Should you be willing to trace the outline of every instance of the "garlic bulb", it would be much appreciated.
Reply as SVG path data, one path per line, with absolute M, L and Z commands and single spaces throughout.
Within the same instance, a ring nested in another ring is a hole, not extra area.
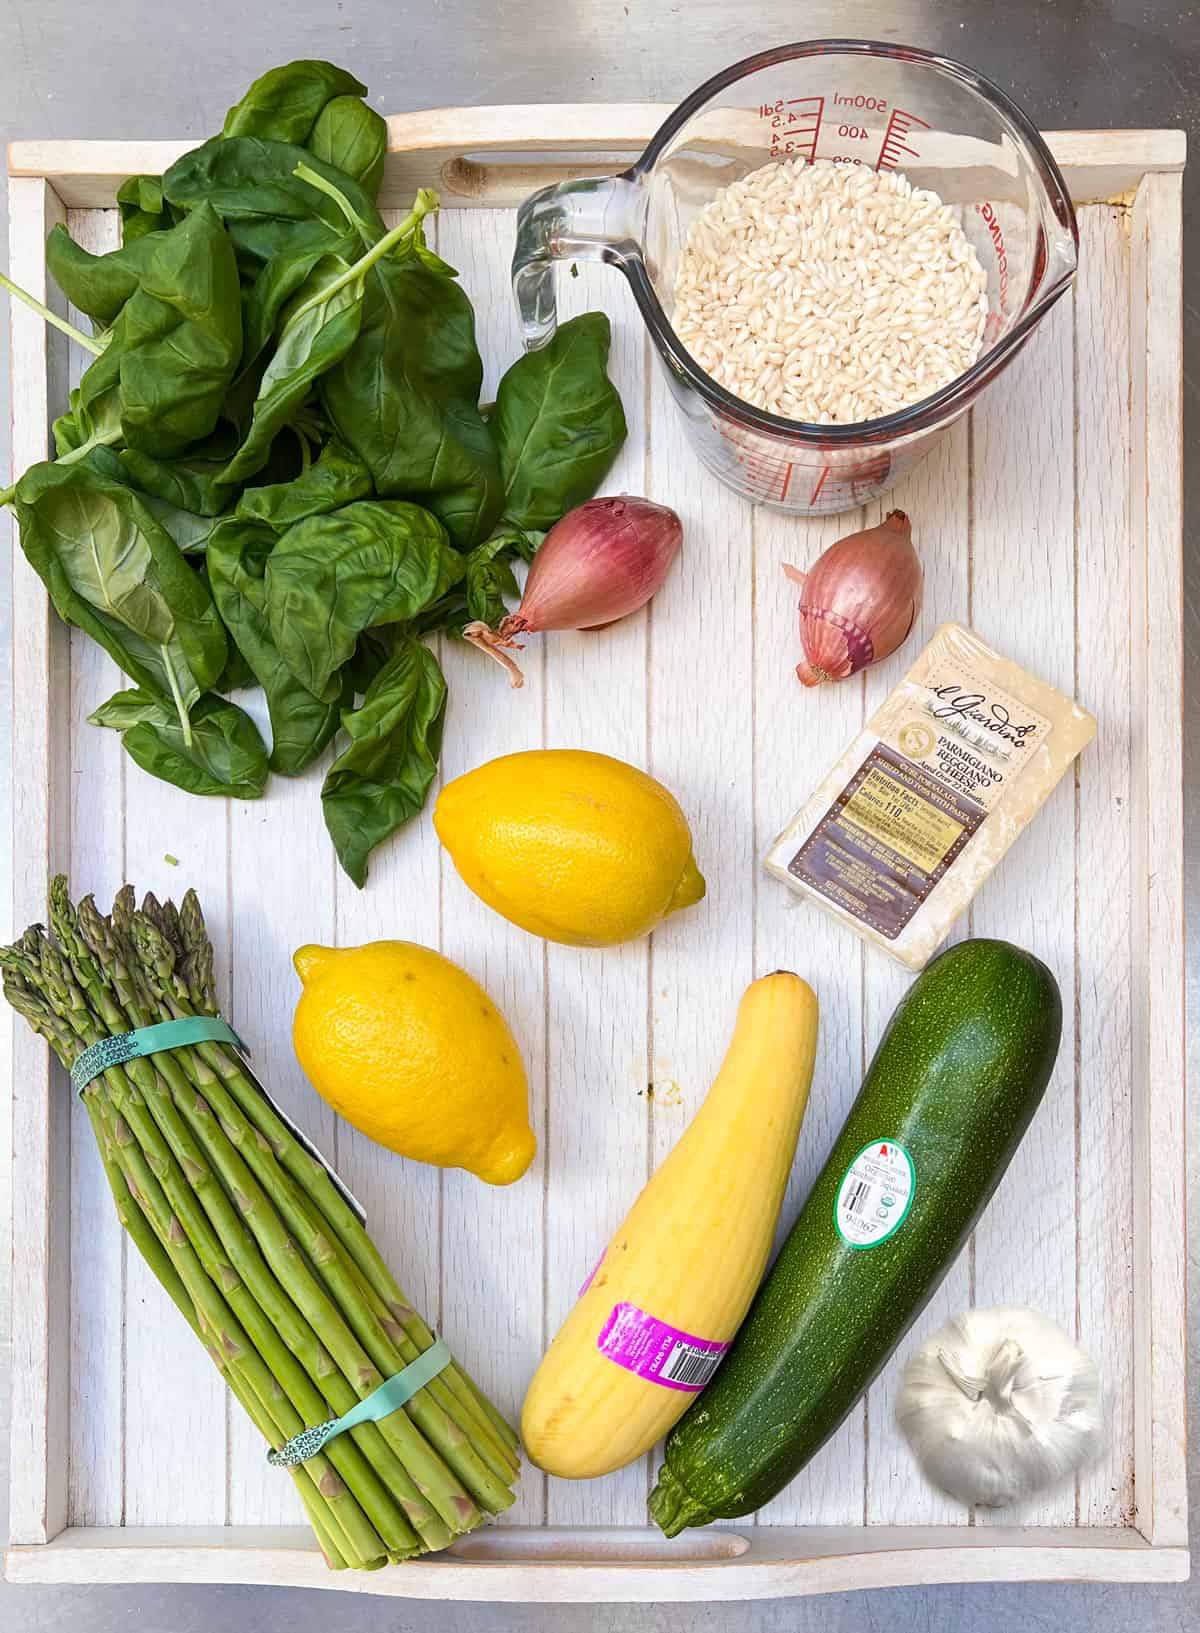
M 1095 1365 L 1060 1327 L 1032 1309 L 1015 1306 L 969 1310 L 955 1317 L 919 1346 L 905 1368 L 897 1402 L 897 1419 L 924 1473 L 934 1484 L 965 1503 L 998 1507 L 1011 1504 L 1068 1476 L 1099 1451 L 1103 1443 L 1100 1383 Z

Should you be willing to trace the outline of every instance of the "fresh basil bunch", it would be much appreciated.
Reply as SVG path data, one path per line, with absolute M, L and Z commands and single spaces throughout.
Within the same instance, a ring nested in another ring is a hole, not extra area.
M 479 401 L 483 373 L 471 305 L 453 270 L 427 248 L 422 224 L 438 199 L 423 189 L 405 219 L 388 231 L 376 207 L 388 132 L 356 78 L 329 63 L 301 60 L 264 74 L 227 115 L 221 134 L 181 158 L 161 177 L 131 176 L 119 190 L 123 245 L 105 256 L 90 255 L 57 226 L 47 242 L 48 267 L 70 302 L 94 322 L 95 335 L 74 337 L 96 355 L 54 429 L 57 459 L 30 468 L 4 497 L 17 513 L 23 548 L 62 617 L 99 641 L 134 683 L 94 712 L 145 770 L 194 793 L 258 798 L 271 772 L 299 775 L 340 732 L 341 746 L 321 789 L 326 822 L 344 869 L 361 886 L 372 848 L 420 810 L 438 768 L 446 685 L 425 637 L 478 618 L 494 623 L 517 588 L 511 562 L 531 557 L 548 527 L 597 489 L 627 434 L 620 398 L 608 377 L 609 322 L 596 312 L 565 323 L 551 345 L 512 364 L 486 416 Z M 226 694 L 253 684 L 265 691 L 273 739 L 269 753 L 252 720 Z

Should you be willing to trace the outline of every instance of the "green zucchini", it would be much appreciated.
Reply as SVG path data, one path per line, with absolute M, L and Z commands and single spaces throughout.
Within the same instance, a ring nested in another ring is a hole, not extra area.
M 649 1510 L 667 1536 L 710 1521 L 752 1513 L 777 1494 L 831 1436 L 872 1381 L 942 1280 L 993 1193 L 1042 1098 L 1057 1056 L 1062 1024 L 1061 997 L 1053 974 L 1038 959 L 1003 941 L 977 939 L 954 945 L 919 974 L 895 1011 L 833 1150 L 716 1376 L 671 1432 Z

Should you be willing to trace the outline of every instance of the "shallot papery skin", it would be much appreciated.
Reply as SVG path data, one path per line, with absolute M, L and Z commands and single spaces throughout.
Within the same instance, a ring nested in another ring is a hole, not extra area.
M 802 586 L 799 620 L 803 658 L 796 671 L 803 684 L 810 687 L 845 678 L 886 658 L 906 640 L 921 607 L 924 572 L 911 540 L 911 526 L 906 513 L 895 509 L 877 526 L 844 537 L 829 547 L 806 574 L 788 565 L 786 573 Z
M 464 637 L 488 652 L 509 671 L 513 686 L 523 685 L 522 672 L 502 648 L 521 649 L 516 636 L 551 630 L 594 630 L 621 619 L 644 606 L 659 589 L 682 544 L 682 525 L 675 511 L 641 497 L 623 495 L 590 500 L 564 516 L 546 536 L 531 565 L 518 610 L 506 616 L 494 630 L 479 621 L 465 626 Z

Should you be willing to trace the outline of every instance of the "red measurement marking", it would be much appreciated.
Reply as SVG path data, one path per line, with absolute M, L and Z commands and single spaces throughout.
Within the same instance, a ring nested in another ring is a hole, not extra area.
M 814 506 L 831 476 L 836 484 L 853 492 L 858 489 L 873 487 L 885 479 L 891 469 L 891 458 L 886 452 L 867 456 L 864 460 L 837 466 L 823 465 L 808 502 Z
M 903 141 L 915 128 L 930 129 L 928 123 L 899 108 L 894 108 L 889 118 L 880 153 L 877 170 L 895 170 L 903 153 L 915 158 L 920 156 L 918 150 Z
M 793 157 L 804 158 L 811 162 L 815 158 L 825 101 L 823 95 L 778 101 L 760 106 L 760 117 L 767 121 L 771 131 L 770 149 L 772 158 Z
M 792 467 L 788 462 L 774 457 L 768 452 L 757 450 L 745 440 L 745 433 L 716 419 L 715 423 L 719 434 L 732 451 L 734 459 L 751 485 L 764 496 L 778 492 L 780 503 L 786 497 L 791 479 Z

